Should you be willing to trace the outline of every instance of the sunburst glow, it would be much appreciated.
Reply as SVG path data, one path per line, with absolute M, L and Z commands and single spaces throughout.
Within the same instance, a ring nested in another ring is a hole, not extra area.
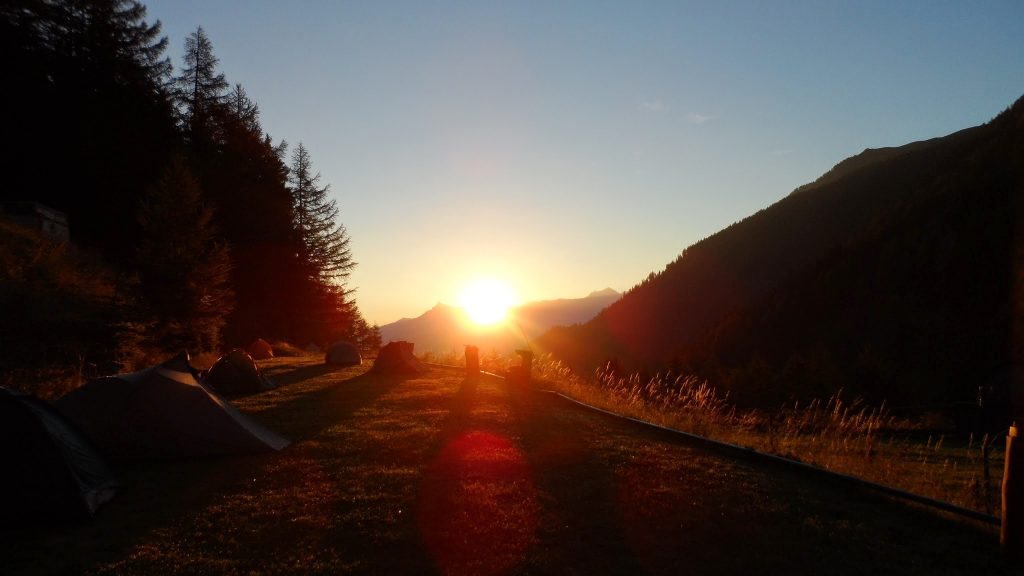
M 497 280 L 491 279 L 480 279 L 466 286 L 459 296 L 459 305 L 465 312 L 471 321 L 481 325 L 489 325 L 503 320 L 506 316 L 510 307 L 515 303 L 515 297 L 509 286 Z

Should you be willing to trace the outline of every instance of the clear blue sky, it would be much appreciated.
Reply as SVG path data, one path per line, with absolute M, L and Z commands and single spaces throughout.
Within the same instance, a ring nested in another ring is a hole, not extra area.
M 150 20 L 161 19 L 176 68 L 180 63 L 185 36 L 200 25 L 208 32 L 229 82 L 240 82 L 260 105 L 264 129 L 276 140 L 303 141 L 338 202 L 359 266 L 350 279 L 367 319 L 381 324 L 421 313 L 439 301 L 452 303 L 466 281 L 484 274 L 506 279 L 524 300 L 578 296 L 609 286 L 623 291 L 672 260 L 686 246 L 770 204 L 864 148 L 900 145 L 986 122 L 1024 93 L 1024 5 L 1023 1 L 741 2 L 459 2 L 164 0 L 146 2 Z

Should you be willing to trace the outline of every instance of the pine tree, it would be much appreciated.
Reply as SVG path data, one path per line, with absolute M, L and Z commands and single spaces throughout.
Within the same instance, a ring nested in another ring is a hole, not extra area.
M 228 249 L 217 241 L 212 209 L 203 202 L 200 186 L 181 157 L 172 160 L 157 185 L 152 188 L 140 204 L 139 219 L 143 232 L 138 247 L 138 269 L 143 298 L 156 318 L 155 344 L 164 349 L 216 350 L 220 343 L 220 333 L 233 304 L 233 293 L 228 283 L 231 266 Z

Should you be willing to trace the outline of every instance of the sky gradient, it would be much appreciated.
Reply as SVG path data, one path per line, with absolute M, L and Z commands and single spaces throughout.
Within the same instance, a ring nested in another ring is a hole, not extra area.
M 149 21 L 161 19 L 177 72 L 186 36 L 200 25 L 207 31 L 229 83 L 241 83 L 260 107 L 263 127 L 276 141 L 303 142 L 337 201 L 359 265 L 349 280 L 366 319 L 381 324 L 420 314 L 438 302 L 454 303 L 465 283 L 484 275 L 509 281 L 521 300 L 582 296 L 607 286 L 624 291 L 675 258 L 685 247 L 767 206 L 864 148 L 892 146 L 939 136 L 988 121 L 1024 93 L 1024 2 L 790 2 L 268 2 L 235 0 L 147 1 Z

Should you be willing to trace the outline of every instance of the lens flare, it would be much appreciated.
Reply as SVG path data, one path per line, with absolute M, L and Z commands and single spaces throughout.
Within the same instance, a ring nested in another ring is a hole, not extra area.
M 503 436 L 480 430 L 474 430 L 455 438 L 446 445 L 425 475 L 419 502 L 418 521 L 424 543 L 441 574 L 474 574 L 484 576 L 497 576 L 516 572 L 535 537 L 539 521 L 539 505 L 530 467 L 524 455 L 515 444 Z

